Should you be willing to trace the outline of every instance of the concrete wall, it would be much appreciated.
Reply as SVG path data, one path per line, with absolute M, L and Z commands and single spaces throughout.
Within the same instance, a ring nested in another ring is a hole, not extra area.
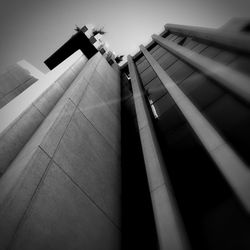
M 74 80 L 60 99 L 54 104 L 52 111 L 47 111 L 47 102 L 35 102 L 34 106 L 46 117 L 26 144 L 8 167 L 0 180 L 0 249 L 68 249 L 118 249 L 120 245 L 120 112 L 120 93 L 119 74 L 112 69 L 101 55 L 97 52 L 85 65 L 80 73 Z M 61 78 L 58 84 L 62 86 L 65 79 Z
M 35 82 L 37 81 L 37 79 L 31 75 L 28 71 L 24 69 L 20 66 L 16 64 L 16 65 L 9 66 L 7 70 L 3 73 L 0 76 L 0 108 L 1 108 L 18 95 Z
M 0 110 L 0 175 L 2 175 L 21 150 L 44 120 L 72 83 L 81 70 L 87 59 L 82 53 L 76 53 L 69 58 L 55 69 L 46 75 L 6 105 Z

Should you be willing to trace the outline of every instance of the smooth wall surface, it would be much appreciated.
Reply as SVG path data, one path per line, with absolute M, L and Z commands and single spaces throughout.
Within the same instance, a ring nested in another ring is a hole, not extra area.
M 0 109 L 19 94 L 35 82 L 38 80 L 33 76 L 26 70 L 19 65 L 15 64 L 16 65 L 9 66 L 7 70 L 3 73 L 0 76 Z
M 10 166 L 0 181 L 0 187 L 10 186 L 4 195 L 0 195 L 0 249 L 67 249 L 119 249 L 120 245 L 120 122 L 120 91 L 119 74 L 111 68 L 104 58 L 98 53 L 86 63 L 83 69 L 29 141 Z M 3 185 L 10 182 L 13 184 Z

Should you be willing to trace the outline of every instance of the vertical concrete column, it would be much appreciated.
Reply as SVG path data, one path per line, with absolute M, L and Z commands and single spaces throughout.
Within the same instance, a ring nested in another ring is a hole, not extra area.
M 170 24 L 166 24 L 165 29 L 174 34 L 192 37 L 197 39 L 200 41 L 211 44 L 219 45 L 219 46 L 224 48 L 228 48 L 231 50 L 236 50 L 245 53 L 249 54 L 250 52 L 250 40 L 249 35 L 242 33 L 230 32 L 219 29 L 206 28 L 200 27 L 191 26 L 183 25 Z
M 237 95 L 246 102 L 249 103 L 250 101 L 250 86 L 249 84 L 250 78 L 239 72 L 231 68 L 213 60 L 201 55 L 196 52 L 179 45 L 173 42 L 167 40 L 157 35 L 153 35 L 152 37 L 154 41 L 174 55 L 190 65 L 200 71 L 205 75 L 209 77 L 219 84 L 226 88 L 233 93 Z
M 206 118 L 168 75 L 159 64 L 146 49 L 142 44 L 140 48 L 146 58 L 174 101 L 205 149 L 213 160 L 224 177 L 233 190 L 247 212 L 250 213 L 250 195 L 249 191 L 250 187 L 250 177 L 249 168 L 246 163 L 242 161 L 240 157 Z
M 179 216 L 178 209 L 175 203 L 175 200 L 172 194 L 170 183 L 166 174 L 166 169 L 156 137 L 148 109 L 144 98 L 142 89 L 140 85 L 139 80 L 135 66 L 131 56 L 128 56 L 128 63 L 130 75 L 137 118 L 141 142 L 148 179 L 150 191 L 154 213 L 156 226 L 159 240 L 160 249 L 184 250 L 189 248 L 184 230 Z

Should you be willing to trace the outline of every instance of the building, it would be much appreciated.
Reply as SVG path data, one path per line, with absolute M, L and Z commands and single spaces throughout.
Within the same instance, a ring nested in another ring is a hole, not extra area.
M 140 46 L 140 51 L 134 56 L 128 56 L 128 63 L 119 68 L 115 62 L 111 65 L 85 36 L 77 35 L 80 47 L 62 46 L 52 57 L 51 71 L 0 110 L 0 118 L 5 121 L 0 124 L 0 249 L 168 249 L 250 249 L 250 241 L 248 236 L 250 231 L 249 212 L 250 208 L 249 135 L 250 112 L 249 57 L 250 50 L 249 23 L 239 22 L 224 26 L 219 30 L 178 25 L 166 25 L 164 33 L 152 36 L 152 41 L 146 46 Z M 92 56 L 81 49 L 91 47 Z
M 189 246 L 193 249 L 249 249 L 249 242 L 248 238 L 249 226 L 249 203 L 250 199 L 249 184 L 249 129 L 250 115 L 249 108 L 250 88 L 249 47 L 250 37 L 246 30 L 250 22 L 243 23 L 238 21 L 235 26 L 232 22 L 221 29 L 217 30 L 177 25 L 166 25 L 165 30 L 160 36 L 153 35 L 151 43 L 145 47 L 140 45 L 140 51 L 134 57 L 128 56 L 128 64 L 122 68 L 123 79 L 122 84 L 126 92 L 127 102 L 135 106 L 135 114 L 137 119 L 149 184 L 159 242 L 161 249 L 185 249 Z M 231 24 L 233 29 L 228 29 Z
M 0 109 L 30 86 L 40 78 L 43 74 L 33 67 L 27 62 L 23 60 L 15 64 L 8 67 L 0 76 Z

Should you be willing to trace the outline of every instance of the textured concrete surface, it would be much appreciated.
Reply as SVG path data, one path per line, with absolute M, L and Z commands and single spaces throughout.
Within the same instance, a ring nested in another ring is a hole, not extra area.
M 63 135 L 65 130 L 69 123 L 75 110 L 76 107 L 69 99 L 58 114 L 55 121 L 53 123 L 44 137 L 40 145 L 40 146 L 48 155 L 52 157 Z M 57 114 L 53 114 L 53 116 L 55 115 Z
M 24 250 L 33 249 L 63 249 L 67 250 L 76 249 L 101 249 L 114 250 L 119 249 L 119 231 L 80 189 L 71 180 L 61 169 L 54 164 L 52 164 L 43 183 L 40 188 L 39 192 L 34 199 L 33 204 L 26 219 L 18 232 L 12 249 Z
M 32 104 L 37 107 L 41 113 L 45 116 L 49 115 L 48 114 L 52 109 L 56 103 L 60 98 L 63 95 L 64 91 L 57 82 L 55 82 L 42 96 Z
M 82 67 L 86 61 L 85 57 L 81 57 L 55 82 L 39 97 L 18 117 L 0 134 L 0 173 L 2 174 L 17 155 L 23 147 L 28 141 L 51 111 L 55 105 L 63 95 L 66 90 L 70 85 L 79 73 L 80 72 L 79 63 Z M 76 73 L 73 72 L 72 67 L 75 68 Z M 5 119 L 4 115 L 1 119 Z M 53 115 L 54 118 L 57 115 Z
M 119 157 L 108 144 L 106 140 L 86 118 L 78 109 L 74 115 L 69 125 L 67 130 L 62 139 L 54 158 L 56 163 L 64 169 L 68 174 L 88 195 L 116 224 L 119 224 L 119 202 L 120 192 L 119 187 L 120 183 L 119 176 Z
M 33 194 L 42 178 L 43 174 L 49 163 L 50 159 L 42 150 L 38 148 L 34 153 L 32 157 L 27 156 L 15 162 L 12 166 L 9 172 L 8 176 L 5 177 L 4 182 L 0 184 L 1 188 L 1 192 L 7 193 L 5 200 L 0 194 L 1 209 L 0 218 L 0 249 L 6 249 L 14 234 L 16 230 L 18 225 L 22 218 L 32 198 Z
M 71 74 L 72 70 L 56 81 L 55 86 L 48 89 L 39 100 L 33 104 L 32 109 L 37 111 L 42 117 L 42 112 L 46 115 L 32 134 L 27 137 L 25 134 L 31 133 L 25 123 L 20 122 L 20 126 L 24 126 L 19 131 L 24 132 L 25 138 L 30 138 L 27 143 L 18 146 L 21 150 L 10 164 L 0 180 L 0 232 L 4 235 L 0 239 L 0 249 L 71 249 L 120 249 L 120 197 L 121 193 L 120 168 L 120 121 L 114 111 L 121 106 L 118 98 L 119 88 L 119 74 L 98 54 L 90 59 L 75 79 Z M 104 102 L 115 97 L 114 106 L 110 106 Z M 12 134 L 12 139 L 16 144 L 16 136 Z M 32 119 L 31 125 L 36 123 L 36 119 Z M 11 136 L 8 129 L 7 139 Z M 70 79 L 74 79 L 73 83 L 69 84 Z M 108 81 L 105 87 L 100 86 Z M 66 92 L 62 86 L 67 86 Z M 108 70 L 108 74 L 101 75 Z M 48 106 L 53 107 L 50 112 Z M 4 153 L 3 146 L 0 152 Z M 63 96 L 59 95 L 63 90 Z M 98 65 L 98 72 L 95 70 Z M 103 125 L 100 118 L 104 121 Z
M 72 82 L 77 75 L 77 74 L 72 71 L 72 70 L 67 70 L 61 77 L 56 80 L 57 84 L 58 82 L 60 86 L 65 90 L 69 87 Z
M 114 114 L 118 117 L 120 117 L 120 104 L 119 106 L 120 101 L 120 97 L 117 93 L 112 87 L 110 83 L 104 80 L 99 73 L 95 72 L 97 73 L 93 74 L 91 80 L 90 78 L 92 88 L 99 96 L 108 106 Z
M 32 76 L 29 72 L 20 66 L 16 64 L 15 65 L 9 66 L 6 71 L 1 74 L 0 77 L 0 94 L 1 92 L 0 99 L 0 108 L 1 108 L 14 98 L 28 87 L 37 80 L 36 78 Z
M 1 135 L 0 142 L 0 170 L 2 175 L 6 169 L 25 144 L 30 137 L 38 127 L 44 118 L 44 116 L 40 113 L 36 107 L 31 106 L 10 128 Z
M 92 90 L 91 86 L 88 86 L 88 87 L 84 96 L 79 105 L 79 108 L 82 112 L 87 118 L 98 130 L 106 139 L 113 148 L 115 150 L 119 150 L 120 141 L 118 137 L 119 133 L 120 126 L 119 121 L 114 115 L 106 104 L 106 103 L 102 101 L 98 95 Z

